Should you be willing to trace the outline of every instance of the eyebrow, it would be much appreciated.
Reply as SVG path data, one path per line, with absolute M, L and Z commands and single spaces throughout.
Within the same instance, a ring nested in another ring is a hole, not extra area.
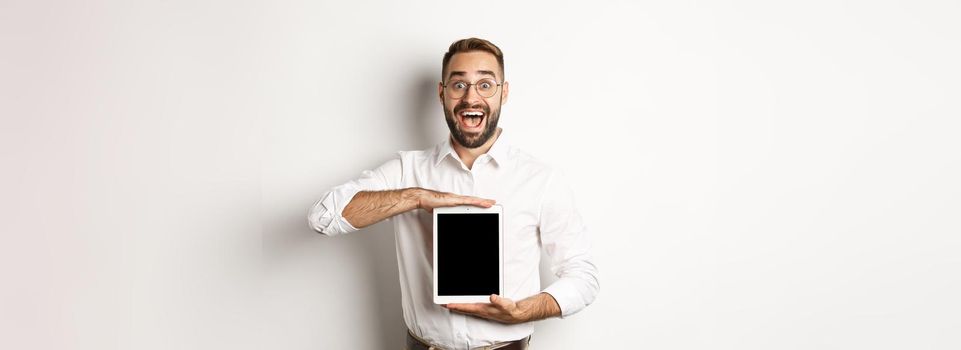
M 461 71 L 451 71 L 448 77 L 448 80 L 454 77 L 455 76 L 465 76 L 467 72 Z M 492 76 L 496 79 L 496 75 L 493 71 L 485 70 L 479 70 L 475 72 L 482 75 L 488 75 Z

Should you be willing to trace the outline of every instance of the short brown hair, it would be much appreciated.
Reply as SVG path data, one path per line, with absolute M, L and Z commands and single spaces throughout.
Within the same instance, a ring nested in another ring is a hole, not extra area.
M 500 67 L 501 79 L 504 79 L 504 61 L 502 51 L 494 44 L 486 40 L 472 37 L 472 38 L 463 39 L 453 42 L 443 57 L 442 66 L 442 82 L 446 77 L 448 64 L 454 54 L 459 53 L 477 51 L 487 52 L 493 54 L 496 58 Z

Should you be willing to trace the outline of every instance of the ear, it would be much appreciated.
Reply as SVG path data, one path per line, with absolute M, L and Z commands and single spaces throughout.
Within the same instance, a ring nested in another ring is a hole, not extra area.
M 441 103 L 443 106 L 444 101 L 443 88 L 443 82 L 439 82 L 438 85 L 438 96 Z
M 506 81 L 504 81 L 502 86 L 502 90 L 501 105 L 507 104 L 509 92 L 509 83 Z

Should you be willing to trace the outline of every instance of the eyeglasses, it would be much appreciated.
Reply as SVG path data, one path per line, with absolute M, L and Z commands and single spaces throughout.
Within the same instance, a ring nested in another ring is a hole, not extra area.
M 473 85 L 476 91 L 481 97 L 488 98 L 492 97 L 503 83 L 498 83 L 492 79 L 487 78 L 479 80 L 475 83 L 470 83 L 458 80 L 451 81 L 442 85 L 445 89 L 446 94 L 453 99 L 461 99 L 466 95 L 469 88 Z

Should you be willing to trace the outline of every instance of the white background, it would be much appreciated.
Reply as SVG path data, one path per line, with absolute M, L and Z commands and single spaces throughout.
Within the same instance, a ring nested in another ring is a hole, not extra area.
M 0 0 L 0 238 L 0 347 L 15 349 L 399 349 L 403 334 L 392 227 L 385 223 L 347 236 L 326 238 L 306 226 L 305 211 L 324 191 L 386 161 L 395 151 L 424 148 L 441 140 L 446 131 L 436 93 L 442 55 L 451 41 L 472 35 L 490 39 L 504 49 L 512 95 L 502 114 L 502 125 L 521 147 L 567 172 L 592 233 L 602 288 L 596 303 L 571 318 L 538 323 L 533 343 L 536 349 L 646 348 L 655 349 L 945 349 L 961 347 L 961 182 L 961 107 L 961 30 L 957 1 L 657 2 L 441 2 L 59 1 Z

